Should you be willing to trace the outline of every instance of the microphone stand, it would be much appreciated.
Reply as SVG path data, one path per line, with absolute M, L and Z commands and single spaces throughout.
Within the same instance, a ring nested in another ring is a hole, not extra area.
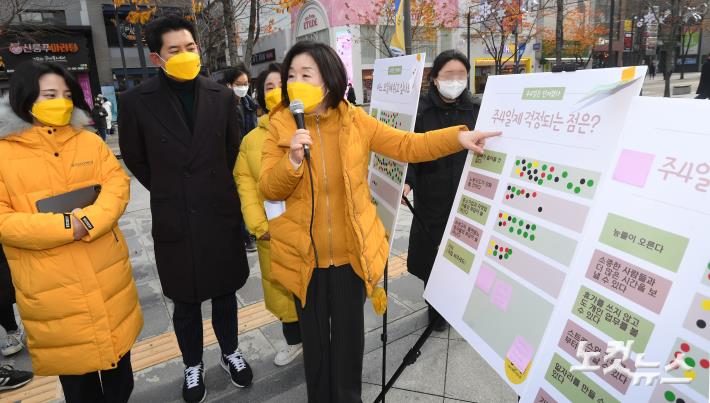
M 385 397 L 388 392 L 393 386 L 406 368 L 408 366 L 413 364 L 421 354 L 421 348 L 430 336 L 438 322 L 436 321 L 429 323 L 422 334 L 404 357 L 401 363 L 392 376 L 389 381 L 385 383 L 386 375 L 386 358 L 387 336 L 387 310 L 383 315 L 383 331 L 381 337 L 383 344 L 382 383 L 382 390 L 373 403 L 385 402 Z M 429 229 L 418 214 L 409 200 L 406 196 L 402 196 L 402 200 L 408 208 L 412 214 L 415 222 L 419 225 L 426 235 L 433 249 L 438 251 L 438 244 L 437 246 Z M 384 274 L 384 286 L 385 292 L 387 292 L 388 274 L 388 267 L 386 263 Z

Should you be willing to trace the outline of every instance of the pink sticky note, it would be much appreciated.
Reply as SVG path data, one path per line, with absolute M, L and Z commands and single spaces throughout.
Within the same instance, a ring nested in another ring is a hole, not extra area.
M 640 188 L 644 187 L 652 166 L 655 156 L 651 154 L 636 151 L 627 149 L 623 149 L 621 153 L 614 172 L 613 179 L 620 182 L 635 186 Z
M 495 279 L 495 273 L 493 269 L 484 264 L 482 264 L 479 271 L 478 276 L 475 283 L 477 287 L 487 294 L 489 293 Z
M 503 311 L 507 311 L 508 304 L 512 293 L 512 288 L 509 284 L 502 281 L 498 280 L 493 287 L 491 295 L 491 302 Z
M 527 368 L 534 354 L 534 348 L 526 342 L 524 338 L 520 336 L 516 336 L 511 346 L 506 355 L 506 356 L 520 372 L 524 372 Z

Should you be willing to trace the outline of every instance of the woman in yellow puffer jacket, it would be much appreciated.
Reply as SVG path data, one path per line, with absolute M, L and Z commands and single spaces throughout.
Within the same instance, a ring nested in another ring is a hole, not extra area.
M 276 353 L 274 363 L 278 366 L 286 365 L 302 353 L 300 330 L 292 293 L 287 290 L 272 277 L 270 266 L 270 236 L 267 216 L 264 205 L 265 201 L 258 188 L 258 180 L 261 168 L 261 159 L 264 140 L 268 132 L 269 112 L 281 102 L 281 85 L 280 64 L 272 63 L 257 78 L 257 101 L 267 113 L 259 118 L 257 127 L 243 138 L 234 171 L 234 176 L 238 189 L 243 217 L 248 231 L 256 237 L 265 303 L 267 309 L 282 322 L 282 329 L 287 346 Z M 280 202 L 268 202 L 277 207 Z
M 111 151 L 97 135 L 81 128 L 88 121 L 82 89 L 71 75 L 57 64 L 28 62 L 17 68 L 10 82 L 9 102 L 0 101 L 0 240 L 7 257 L 16 291 L 17 304 L 25 326 L 33 367 L 37 375 L 59 375 L 67 403 L 92 401 L 127 402 L 133 387 L 130 351 L 142 327 L 143 321 L 124 238 L 117 224 L 128 203 L 130 181 Z M 37 201 L 95 185 L 100 185 L 100 193 L 92 205 L 73 207 L 63 213 L 38 212 Z
M 282 71 L 282 102 L 285 107 L 293 100 L 301 100 L 305 114 L 305 129 L 298 129 L 292 113 L 284 107 L 271 113 L 269 132 L 264 144 L 259 188 L 268 200 L 286 200 L 285 212 L 268 223 L 271 233 L 271 266 L 273 277 L 294 294 L 302 336 L 308 402 L 353 403 L 361 402 L 361 386 L 364 343 L 364 303 L 366 295 L 370 297 L 376 312 L 381 315 L 386 307 L 386 294 L 377 284 L 381 280 L 389 252 L 384 226 L 377 216 L 367 181 L 368 158 L 371 151 L 402 161 L 415 162 L 434 160 L 466 148 L 482 154 L 486 138 L 500 133 L 471 132 L 463 125 L 419 134 L 406 132 L 389 127 L 343 99 L 347 82 L 347 72 L 337 53 L 326 44 L 308 41 L 295 43 L 286 55 Z M 305 159 L 304 145 L 310 146 L 310 159 Z

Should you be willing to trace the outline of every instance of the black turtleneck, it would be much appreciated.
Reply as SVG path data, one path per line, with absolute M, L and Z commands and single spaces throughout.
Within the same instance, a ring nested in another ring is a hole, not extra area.
M 177 81 L 171 78 L 161 71 L 163 77 L 173 92 L 178 98 L 182 107 L 184 119 L 192 134 L 194 124 L 194 112 L 195 90 L 195 83 L 196 79 L 182 82 Z

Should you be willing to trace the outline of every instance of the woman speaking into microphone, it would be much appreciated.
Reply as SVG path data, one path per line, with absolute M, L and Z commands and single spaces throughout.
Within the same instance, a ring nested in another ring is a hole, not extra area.
M 323 403 L 361 402 L 361 379 L 364 345 L 364 324 L 363 307 L 366 296 L 370 297 L 377 313 L 382 314 L 386 308 L 386 296 L 379 284 L 389 253 L 384 227 L 377 215 L 367 183 L 369 153 L 373 151 L 400 161 L 416 162 L 433 160 L 466 148 L 482 154 L 486 139 L 501 133 L 469 131 L 464 125 L 428 132 L 422 135 L 390 128 L 343 99 L 348 81 L 345 69 L 336 52 L 326 44 L 304 41 L 291 48 L 284 60 L 282 74 L 282 107 L 272 111 L 269 130 L 263 147 L 260 189 L 267 200 L 285 200 L 286 207 L 283 213 L 269 222 L 271 237 L 271 267 L 273 277 L 294 294 L 302 334 L 308 401 Z M 306 127 L 300 130 L 288 106 L 292 101 L 302 101 Z M 310 148 L 310 158 L 304 159 L 304 146 Z

